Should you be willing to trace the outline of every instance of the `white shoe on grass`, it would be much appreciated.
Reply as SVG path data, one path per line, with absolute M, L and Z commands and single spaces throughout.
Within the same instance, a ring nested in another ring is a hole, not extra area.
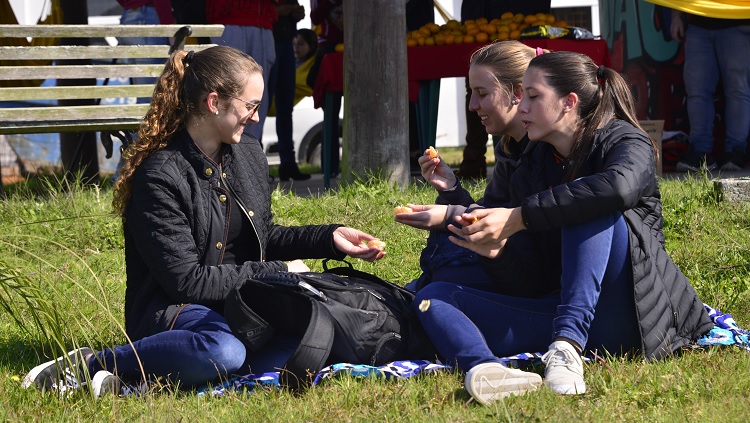
M 120 391 L 121 383 L 119 378 L 107 370 L 99 370 L 94 376 L 91 381 L 92 388 L 95 399 L 105 395 L 119 395 Z
M 549 347 L 548 352 L 543 355 L 542 360 L 546 366 L 545 373 L 545 384 L 556 393 L 566 395 L 576 395 L 586 393 L 586 387 L 583 375 L 583 363 L 580 355 L 573 345 L 565 341 L 555 341 Z
M 465 379 L 465 386 L 470 395 L 481 404 L 486 405 L 510 395 L 520 395 L 537 389 L 543 382 L 541 376 L 537 374 L 507 367 L 499 363 L 491 362 L 480 364 L 471 368 L 467 373 Z

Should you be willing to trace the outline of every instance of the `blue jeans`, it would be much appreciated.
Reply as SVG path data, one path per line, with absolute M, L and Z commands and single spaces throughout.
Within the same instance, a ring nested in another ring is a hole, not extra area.
M 120 20 L 120 24 L 125 25 L 158 25 L 160 22 L 158 15 L 154 6 L 150 5 L 147 5 L 136 8 L 123 10 Z M 169 45 L 169 39 L 166 37 L 123 37 L 118 39 L 119 43 L 125 45 Z M 129 63 L 142 64 L 164 64 L 166 59 L 151 58 L 153 59 L 129 59 Z M 132 84 L 154 84 L 157 78 L 141 77 L 131 79 Z M 151 98 L 138 98 L 137 103 L 149 103 Z
M 221 37 L 212 37 L 211 41 L 216 44 L 231 46 L 250 55 L 263 69 L 263 80 L 267 84 L 270 79 L 271 69 L 276 60 L 275 44 L 271 30 L 265 28 L 250 26 L 226 25 L 223 33 Z M 269 91 L 267 86 L 263 93 L 261 104 L 258 110 L 259 123 L 247 125 L 244 132 L 262 142 L 262 137 L 263 127 L 269 108 Z
M 483 362 L 500 362 L 497 356 L 508 356 L 524 352 L 537 352 L 546 351 L 551 341 L 558 337 L 569 338 L 588 350 L 605 349 L 612 353 L 639 349 L 641 344 L 640 332 L 635 311 L 627 226 L 620 213 L 606 216 L 581 225 L 562 228 L 562 249 L 563 271 L 561 278 L 562 292 L 539 298 L 522 298 L 482 291 L 452 283 L 434 282 L 418 292 L 414 303 L 417 308 L 425 299 L 431 302 L 426 312 L 417 311 L 420 320 L 436 348 L 443 358 L 465 371 Z
M 725 29 L 711 30 L 689 25 L 686 32 L 685 50 L 684 79 L 687 96 L 687 106 L 690 125 L 690 142 L 694 150 L 700 153 L 710 153 L 713 149 L 713 125 L 715 117 L 714 96 L 719 79 L 723 80 L 723 90 L 725 98 L 725 116 L 726 128 L 724 148 L 727 153 L 735 149 L 745 150 L 750 129 L 750 64 L 747 59 L 750 54 L 750 26 L 739 26 Z
M 293 112 L 296 77 L 296 67 L 292 40 L 275 40 L 276 61 L 271 70 L 270 79 L 268 83 L 269 98 L 272 98 L 275 105 L 276 117 L 276 131 L 278 138 L 278 146 L 281 165 L 296 163 L 293 136 Z
M 146 376 L 166 377 L 172 380 L 179 380 L 182 385 L 190 387 L 203 384 L 231 374 L 240 370 L 246 358 L 245 348 L 241 341 L 235 337 L 222 316 L 204 306 L 196 305 L 188 305 L 179 314 L 172 329 L 136 341 L 131 345 L 119 346 L 96 353 L 98 360 L 92 360 L 89 364 L 89 369 L 92 375 L 98 370 L 105 369 L 116 374 L 125 381 L 133 383 L 142 380 L 140 361 Z

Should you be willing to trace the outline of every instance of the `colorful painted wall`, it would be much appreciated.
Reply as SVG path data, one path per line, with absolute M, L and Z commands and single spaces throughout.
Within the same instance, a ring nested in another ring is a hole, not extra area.
M 600 0 L 600 19 L 601 35 L 608 43 L 614 64 L 614 68 L 623 74 L 633 86 L 637 104 L 638 119 L 659 119 L 665 121 L 664 130 L 676 130 L 689 131 L 682 74 L 682 68 L 684 56 L 681 44 L 671 39 L 670 31 L 671 13 L 669 9 L 641 0 Z

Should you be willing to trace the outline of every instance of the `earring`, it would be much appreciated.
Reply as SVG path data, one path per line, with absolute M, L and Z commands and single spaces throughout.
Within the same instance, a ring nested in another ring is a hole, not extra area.
M 513 98 L 511 102 L 512 105 L 516 105 L 518 104 L 518 100 L 517 98 Z
M 219 110 L 217 108 L 215 111 L 214 109 L 214 114 L 217 115 L 219 114 Z

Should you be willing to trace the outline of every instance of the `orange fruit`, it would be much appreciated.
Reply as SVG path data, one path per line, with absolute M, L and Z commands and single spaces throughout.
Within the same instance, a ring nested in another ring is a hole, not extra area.
M 473 26 L 474 27 L 467 28 L 466 34 L 473 35 L 475 35 L 481 32 L 481 31 L 479 27 Z
M 344 51 L 344 44 L 342 43 L 337 43 L 335 47 L 335 51 L 340 53 Z
M 468 34 L 464 36 L 463 37 L 463 43 L 470 44 L 468 43 L 473 43 L 475 42 L 475 38 L 474 35 Z
M 421 46 L 425 45 L 425 39 L 424 37 L 420 37 L 416 39 L 419 46 Z
M 536 20 L 546 20 L 547 15 L 544 13 L 539 12 L 541 13 L 535 13 Z
M 512 12 L 508 11 L 505 11 L 500 17 L 501 20 L 511 19 L 515 16 L 514 15 Z
M 440 28 L 440 26 L 434 23 L 429 23 L 425 25 L 427 26 L 427 27 L 430 31 L 432 34 L 439 32 Z
M 531 14 L 530 15 L 526 15 L 523 20 L 524 23 L 530 24 L 538 19 L 537 18 L 535 15 Z
M 476 21 L 477 25 L 481 25 L 486 24 L 488 23 L 488 19 L 484 17 L 483 17 L 476 19 Z
M 516 13 L 513 18 L 513 22 L 520 23 L 522 23 L 524 20 L 524 15 L 520 13 Z
M 545 20 L 547 24 L 550 24 L 554 23 L 556 19 L 554 15 L 550 14 L 547 14 Z
M 452 34 L 446 34 L 444 39 L 444 43 L 447 45 L 451 45 L 455 44 L 455 36 Z
M 491 24 L 487 24 L 481 27 L 480 26 L 481 31 L 486 33 L 489 34 L 493 34 L 497 32 L 497 28 L 495 25 Z
M 476 25 L 476 21 L 472 19 L 468 19 L 464 22 L 464 26 Z
M 509 32 L 507 31 L 502 31 L 504 32 L 499 32 L 497 35 L 497 39 L 502 41 L 507 40 L 510 38 Z
M 436 46 L 437 45 L 444 45 L 446 36 L 444 33 L 436 33 L 434 37 Z
M 566 27 L 570 26 L 567 22 L 563 20 L 559 20 L 554 22 L 553 26 L 566 28 Z
M 431 36 L 430 37 L 426 37 L 424 40 L 424 45 L 429 46 L 433 46 L 437 43 L 435 43 L 435 38 Z
M 424 37 L 431 35 L 432 31 L 431 33 L 430 29 L 425 26 L 423 26 L 418 30 Z
M 417 39 L 413 38 L 409 38 L 408 40 L 407 38 L 407 47 L 413 47 L 418 45 L 418 43 Z
M 512 30 L 509 35 L 510 39 L 517 40 L 520 38 L 520 30 L 516 29 L 517 30 Z
M 487 33 L 483 32 L 480 32 L 475 35 L 475 41 L 478 43 L 484 43 L 488 42 L 489 38 L 489 36 Z

